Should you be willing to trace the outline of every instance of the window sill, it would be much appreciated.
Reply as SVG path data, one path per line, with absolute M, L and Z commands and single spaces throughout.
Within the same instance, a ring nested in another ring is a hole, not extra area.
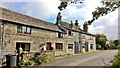
M 72 49 L 67 49 L 70 50 L 74 50 Z
M 17 35 L 30 35 L 32 34 L 24 33 L 17 33 Z
M 57 51 L 62 51 L 64 50 L 58 49 L 54 50 Z

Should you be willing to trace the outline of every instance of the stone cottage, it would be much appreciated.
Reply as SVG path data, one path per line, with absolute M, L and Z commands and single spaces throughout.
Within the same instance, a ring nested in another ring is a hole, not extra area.
M 10 54 L 18 52 L 18 48 L 21 46 L 22 47 L 24 52 L 30 53 L 39 52 L 40 48 L 41 50 L 40 46 L 43 45 L 44 49 L 49 52 L 54 50 L 54 55 L 61 55 L 69 53 L 70 54 L 77 54 L 81 52 L 88 51 L 92 51 L 96 50 L 95 37 L 95 36 L 89 33 L 85 32 L 83 31 L 85 30 L 80 29 L 77 19 L 74 25 L 72 21 L 71 24 L 61 21 L 62 18 L 59 13 L 57 17 L 57 21 L 56 24 L 51 24 L 53 23 L 48 22 L 38 19 L 25 15 L 15 12 L 12 11 L 4 8 L 0 8 L 1 12 L 0 21 L 0 55 L 3 57 L 0 57 L 0 58 L 4 59 L 4 57 L 6 54 Z
M 2 10 L 0 18 L 1 21 L 0 22 L 1 31 L 0 34 L 1 36 L 0 41 L 1 39 L 0 50 L 2 51 L 3 55 L 9 54 L 13 53 L 18 52 L 18 48 L 21 46 L 22 47 L 24 52 L 39 52 L 41 44 L 42 46 L 43 44 L 46 48 L 46 52 L 47 51 L 55 50 L 55 55 L 65 54 L 66 52 L 65 42 L 63 36 L 63 32 L 55 25 L 51 23 L 37 19 L 29 16 L 25 15 L 15 12 L 12 11 L 7 9 L 1 8 L 0 9 L 1 10 Z
M 81 52 L 84 52 L 95 51 L 96 49 L 95 35 L 91 34 L 87 32 L 86 32 L 85 28 L 84 30 L 80 29 L 80 27 L 77 19 L 74 24 L 73 24 L 72 20 L 70 24 L 65 22 L 61 21 L 62 17 L 61 17 L 60 13 L 58 13 L 56 25 L 63 31 L 65 36 L 63 37 L 66 38 L 67 42 L 66 47 L 67 45 L 67 53 L 78 54 Z

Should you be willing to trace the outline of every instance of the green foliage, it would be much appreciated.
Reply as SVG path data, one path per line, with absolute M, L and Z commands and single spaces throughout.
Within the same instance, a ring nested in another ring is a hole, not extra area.
M 119 40 L 115 40 L 113 41 L 116 46 L 118 46 L 120 43 L 120 41 Z
M 45 56 L 42 63 L 47 63 L 52 62 L 55 58 L 56 57 Z
M 117 48 L 113 42 L 114 41 L 111 41 L 109 47 L 109 49 L 117 49 Z
M 21 63 L 21 66 L 32 66 L 36 63 L 32 60 L 27 59 L 25 60 Z
M 21 66 L 28 66 L 39 65 L 44 63 L 48 63 L 54 60 L 55 58 L 52 56 L 47 56 L 42 49 L 42 48 L 44 44 L 40 44 L 39 49 L 40 47 L 40 52 L 38 53 L 34 53 L 34 56 L 29 59 L 27 57 L 25 60 L 24 59 L 22 63 L 21 61 Z
M 50 56 L 44 55 L 40 55 L 42 54 L 37 53 L 35 56 L 29 59 L 23 60 L 23 63 L 22 61 L 21 66 L 28 66 L 39 65 L 44 63 L 48 63 L 54 60 L 55 58 Z
M 68 2 L 61 2 L 60 6 L 58 8 L 60 11 L 66 8 L 68 4 Z
M 113 64 L 111 68 L 119 68 L 120 66 L 120 52 L 118 52 L 117 56 L 116 54 L 113 61 L 112 62 Z
M 109 49 L 118 49 L 120 45 L 120 41 L 118 40 L 114 40 L 112 41 L 113 40 L 109 41 Z
M 61 2 L 60 6 L 57 8 L 61 11 L 67 7 L 69 5 L 73 3 L 75 4 L 78 3 L 83 3 L 84 0 L 81 0 L 77 1 L 71 1 L 65 2 Z
M 97 7 L 95 11 L 92 12 L 93 18 L 92 19 L 87 21 L 88 24 L 91 25 L 91 23 L 94 23 L 92 22 L 98 19 L 98 18 L 107 14 L 113 11 L 115 11 L 119 6 L 120 8 L 120 1 L 116 2 L 112 2 L 102 1 L 101 4 L 102 2 L 104 6 L 102 7 Z
M 97 44 L 96 47 L 96 49 L 101 49 L 101 45 L 99 44 Z
M 102 34 L 97 34 L 96 37 L 96 43 L 97 45 L 101 45 L 101 48 L 105 48 L 106 47 L 106 43 L 107 39 L 106 35 Z

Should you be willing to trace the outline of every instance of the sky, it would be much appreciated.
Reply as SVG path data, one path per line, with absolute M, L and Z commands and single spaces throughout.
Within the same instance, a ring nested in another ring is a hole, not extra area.
M 11 10 L 17 12 L 27 15 L 43 20 L 47 21 L 51 23 L 55 23 L 56 22 L 56 18 L 57 14 L 59 11 L 57 7 L 60 5 L 60 0 L 49 0 L 51 1 L 45 0 L 5 0 L 0 2 L 3 3 L 0 6 Z M 84 22 L 89 20 L 92 19 L 92 13 L 95 9 L 97 6 L 101 6 L 101 0 L 85 0 L 85 2 L 81 4 L 72 4 L 67 7 L 67 8 L 62 11 L 61 10 L 62 20 L 63 21 L 70 23 L 70 21 L 73 21 L 74 24 L 75 20 L 78 20 L 79 24 L 82 30 L 83 27 L 84 26 L 82 26 Z M 89 33 L 96 34 L 100 33 L 101 34 L 105 34 L 109 40 L 113 40 L 118 39 L 118 9 L 110 13 L 105 16 L 101 17 L 97 20 L 92 23 L 89 27 Z

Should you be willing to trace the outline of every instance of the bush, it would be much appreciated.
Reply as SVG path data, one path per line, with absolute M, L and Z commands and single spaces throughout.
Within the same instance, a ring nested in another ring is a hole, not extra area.
M 29 59 L 23 60 L 23 62 L 21 62 L 21 66 L 28 66 L 39 65 L 43 63 L 48 63 L 54 60 L 54 57 L 50 56 L 46 56 L 48 55 L 44 54 L 43 47 L 45 44 L 43 42 L 41 45 L 40 43 L 39 49 L 40 47 L 40 52 L 39 53 L 35 53 L 34 56 Z
M 96 47 L 96 49 L 102 49 L 101 45 L 99 44 L 97 44 Z
M 21 66 L 28 66 L 39 65 L 44 63 L 48 63 L 54 60 L 54 57 L 49 56 L 45 55 L 42 55 L 38 53 L 37 53 L 34 55 L 35 56 L 29 59 L 24 60 L 21 64 Z
M 21 64 L 21 66 L 32 66 L 36 63 L 32 60 L 29 60 L 28 59 L 24 60 Z
M 120 66 L 120 53 L 119 51 L 117 55 L 115 55 L 113 62 L 112 68 L 119 68 Z

